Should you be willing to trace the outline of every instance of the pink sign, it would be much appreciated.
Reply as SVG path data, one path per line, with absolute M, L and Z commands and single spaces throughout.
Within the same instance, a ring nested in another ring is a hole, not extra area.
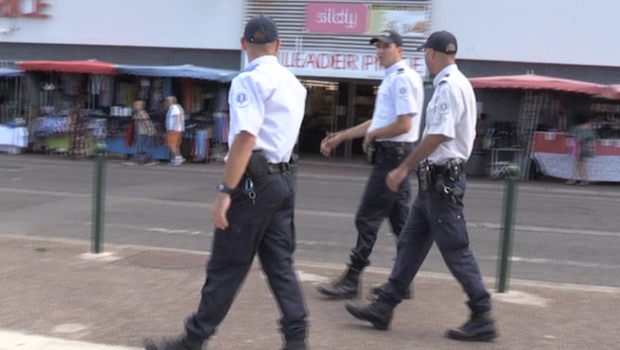
M 350 34 L 358 35 L 367 32 L 369 12 L 368 6 L 363 4 L 349 3 L 317 2 L 308 2 L 307 5 L 306 29 L 308 32 L 321 33 Z

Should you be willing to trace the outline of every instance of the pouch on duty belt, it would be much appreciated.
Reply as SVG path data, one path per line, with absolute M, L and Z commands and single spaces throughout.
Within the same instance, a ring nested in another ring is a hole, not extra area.
M 268 164 L 267 160 L 262 151 L 253 151 L 248 164 L 247 168 L 246 173 L 251 179 L 258 180 L 268 175 L 269 174 L 268 169 Z

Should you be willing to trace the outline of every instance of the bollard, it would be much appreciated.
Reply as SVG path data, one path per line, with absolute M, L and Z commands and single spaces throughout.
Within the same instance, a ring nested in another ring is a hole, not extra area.
M 508 280 L 510 259 L 512 248 L 512 238 L 515 215 L 514 216 L 516 199 L 516 185 L 519 174 L 519 168 L 516 166 L 510 166 L 507 168 L 506 187 L 504 202 L 503 223 L 502 234 L 500 238 L 500 257 L 498 267 L 497 292 L 502 293 L 506 292 L 508 288 Z
M 105 147 L 97 146 L 95 150 L 95 160 L 94 181 L 93 192 L 94 190 L 93 203 L 92 226 L 92 253 L 97 254 L 102 253 L 103 249 L 103 227 L 104 205 L 105 170 L 106 154 Z

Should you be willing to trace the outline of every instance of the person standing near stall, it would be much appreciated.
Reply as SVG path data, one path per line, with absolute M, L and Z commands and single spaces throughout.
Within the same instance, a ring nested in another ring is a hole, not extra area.
M 166 124 L 166 143 L 170 150 L 171 156 L 170 165 L 175 166 L 181 165 L 185 160 L 181 155 L 180 148 L 185 128 L 185 121 L 184 110 L 177 102 L 177 98 L 174 96 L 168 96 L 165 101 L 167 107 Z
M 571 185 L 578 184 L 582 186 L 589 185 L 588 159 L 596 155 L 595 141 L 598 137 L 591 124 L 590 117 L 584 114 L 579 114 L 576 118 L 578 125 L 572 127 L 567 135 L 572 139 L 571 152 L 575 159 L 575 166 L 572 177 L 565 183 Z
M 86 148 L 87 138 L 87 133 L 86 116 L 84 110 L 84 102 L 80 99 L 76 104 L 74 109 L 70 116 L 71 120 L 72 128 L 70 146 L 68 152 L 69 158 L 75 160 L 83 160 L 87 159 L 87 152 Z
M 146 103 L 142 100 L 138 100 L 133 103 L 134 111 L 133 118 L 135 125 L 134 153 L 131 160 L 123 163 L 123 165 L 136 165 L 140 159 L 144 165 L 149 166 L 155 165 L 159 163 L 153 159 L 153 155 L 154 139 L 156 131 L 148 113 L 144 109 Z

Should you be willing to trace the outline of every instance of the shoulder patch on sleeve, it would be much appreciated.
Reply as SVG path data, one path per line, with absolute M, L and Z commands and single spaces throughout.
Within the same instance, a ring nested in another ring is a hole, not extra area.
M 236 107 L 240 107 L 241 108 L 245 107 L 249 104 L 250 100 L 250 96 L 247 90 L 243 89 L 239 89 L 239 90 L 235 92 L 233 102 Z
M 405 73 L 405 69 L 403 68 L 399 68 L 397 71 L 398 74 L 402 74 Z
M 448 102 L 440 102 L 439 107 L 439 114 L 445 114 L 449 113 L 450 110 L 450 106 Z

